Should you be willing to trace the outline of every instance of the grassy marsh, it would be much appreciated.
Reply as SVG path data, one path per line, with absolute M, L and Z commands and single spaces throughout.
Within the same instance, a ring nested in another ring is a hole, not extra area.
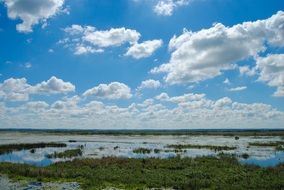
M 153 151 L 151 149 L 145 148 L 135 148 L 137 149 L 133 149 L 133 153 L 137 153 L 138 155 L 138 153 L 145 154 L 149 154 Z
M 141 159 L 117 158 L 110 157 L 99 159 L 76 159 L 72 161 L 60 162 L 43 168 L 22 164 L 4 163 L 0 163 L 0 173 L 5 174 L 14 179 L 18 179 L 29 178 L 40 181 L 76 181 L 80 183 L 83 189 L 102 189 L 108 187 L 114 187 L 126 189 L 134 189 L 155 188 L 168 187 L 176 189 L 284 189 L 284 164 L 271 168 L 262 168 L 255 166 L 240 164 L 235 157 L 224 155 L 219 157 L 210 157 L 182 158 L 178 157 L 167 159 L 159 159 L 155 158 Z
M 78 156 L 81 156 L 82 155 L 82 151 L 79 147 L 78 149 L 73 149 L 67 150 L 63 152 L 54 152 L 53 154 L 49 154 L 45 156 L 48 158 L 70 158 Z

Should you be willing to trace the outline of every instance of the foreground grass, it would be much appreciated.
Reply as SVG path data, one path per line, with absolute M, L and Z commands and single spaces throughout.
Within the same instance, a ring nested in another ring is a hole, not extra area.
M 214 157 L 184 158 L 179 157 L 168 159 L 158 159 L 154 158 L 144 159 L 113 158 L 111 157 L 99 159 L 78 159 L 71 161 L 57 163 L 43 168 L 21 164 L 5 163 L 0 163 L 0 173 L 5 174 L 14 179 L 31 178 L 35 180 L 48 181 L 76 181 L 80 183 L 83 189 L 100 189 L 108 187 L 116 187 L 126 189 L 138 189 L 151 188 L 170 187 L 176 189 L 268 189 L 284 189 L 284 166 L 283 164 L 273 168 L 262 168 L 254 166 L 241 165 L 235 158 L 224 155 L 218 158 Z
M 227 150 L 232 150 L 236 149 L 236 147 L 222 146 L 206 145 L 202 145 L 186 144 L 171 144 L 166 146 L 168 147 L 166 148 L 173 148 L 178 150 L 181 149 L 187 149 L 194 148 L 201 149 L 203 148 L 212 150 L 216 151 Z
M 53 147 L 64 147 L 68 146 L 64 143 L 54 143 L 56 142 L 45 143 L 41 142 L 43 143 L 39 143 L 19 144 L 10 144 L 0 145 L 0 155 L 3 154 L 9 153 L 15 151 L 26 150 L 38 148 Z
M 82 151 L 79 147 L 78 149 L 73 149 L 67 150 L 63 152 L 54 152 L 53 154 L 49 154 L 45 156 L 48 158 L 70 158 L 78 156 L 81 156 L 82 155 Z

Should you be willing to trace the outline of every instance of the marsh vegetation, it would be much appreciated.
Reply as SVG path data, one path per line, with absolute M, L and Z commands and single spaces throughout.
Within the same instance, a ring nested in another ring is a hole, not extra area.
M 137 148 L 133 150 L 133 153 L 140 154 L 138 153 L 143 154 L 149 154 L 153 151 L 151 149 L 145 148 Z
M 178 157 L 167 159 L 147 158 L 149 159 L 140 159 L 118 158 L 110 157 L 99 159 L 76 159 L 72 161 L 62 162 L 56 163 L 44 168 L 36 167 L 24 164 L 0 163 L 0 173 L 7 174 L 12 178 L 17 179 L 23 179 L 27 178 L 42 181 L 76 181 L 80 183 L 83 189 L 101 189 L 109 187 L 114 187 L 126 189 L 134 189 L 155 188 L 168 187 L 176 189 L 284 189 L 284 166 L 283 164 L 273 168 L 264 168 L 253 166 L 240 164 L 236 158 L 224 154 L 219 157 L 182 158 Z
M 168 147 L 166 148 L 174 148 L 175 150 L 186 149 L 194 148 L 199 149 L 203 149 L 203 148 L 212 150 L 217 151 L 228 150 L 232 150 L 236 149 L 236 147 L 222 146 L 206 145 L 202 145 L 186 144 L 171 144 L 166 146 Z
M 55 152 L 51 154 L 47 154 L 46 157 L 49 158 L 71 158 L 79 156 L 83 155 L 82 154 L 82 150 L 79 148 L 75 149 L 66 150 L 63 152 Z

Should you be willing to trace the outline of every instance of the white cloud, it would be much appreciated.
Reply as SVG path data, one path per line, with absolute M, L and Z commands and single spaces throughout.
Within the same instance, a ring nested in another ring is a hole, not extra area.
M 102 49 L 96 49 L 91 46 L 90 46 L 79 45 L 75 47 L 74 53 L 75 55 L 79 55 L 93 53 L 101 53 L 105 51 Z
M 69 82 L 64 82 L 64 81 L 53 76 L 48 81 L 44 81 L 40 83 L 33 86 L 27 83 L 27 80 L 24 78 L 17 79 L 11 78 L 6 80 L 2 83 L 0 83 L 0 99 L 2 99 L 8 101 L 28 101 L 31 94 L 57 94 L 62 93 L 67 94 L 65 93 L 71 92 L 75 90 L 75 86 Z
M 254 67 L 255 68 L 251 68 L 248 66 L 240 66 L 239 69 L 240 74 L 243 75 L 252 76 L 256 75 L 256 68 Z
M 258 57 L 256 60 L 257 68 L 258 68 L 260 72 L 258 80 L 261 81 L 266 82 L 269 86 L 273 87 L 277 87 L 277 88 L 276 92 L 272 95 L 277 96 L 284 96 L 284 54 L 269 54 L 271 55 L 267 55 L 267 57 Z
M 27 102 L 25 105 L 27 109 L 37 111 L 49 108 L 49 104 L 45 103 L 47 102 L 41 101 L 30 101 L 32 102 Z
M 97 30 L 94 26 L 89 26 L 73 25 L 64 29 L 67 37 L 59 41 L 58 44 L 62 44 L 65 48 L 69 48 L 73 51 L 75 55 L 78 55 L 94 53 L 100 53 L 104 52 L 106 48 L 115 47 L 121 46 L 125 44 L 129 44 L 130 46 L 127 51 L 124 55 L 126 56 L 130 56 L 136 59 L 145 58 L 151 56 L 158 48 L 162 46 L 163 40 L 150 40 L 140 43 L 137 41 L 141 38 L 141 34 L 135 30 L 127 29 L 123 27 L 119 28 L 112 28 L 108 30 Z
M 135 30 L 127 29 L 123 27 L 121 28 L 112 28 L 109 30 L 97 30 L 95 27 L 91 26 L 72 25 L 72 26 L 65 28 L 64 30 L 68 37 L 64 39 L 59 41 L 59 43 L 63 44 L 68 47 L 74 48 L 74 53 L 78 55 L 82 54 L 91 53 L 99 53 L 103 52 L 105 48 L 111 47 L 115 47 L 120 46 L 126 43 L 133 44 L 137 43 L 140 37 L 140 33 Z
M 6 80 L 2 83 L 0 83 L 0 98 L 9 101 L 26 101 L 29 99 L 29 95 L 31 86 L 28 83 L 27 85 L 27 80 L 24 78 L 17 79 L 11 78 Z
M 143 81 L 142 81 L 139 87 L 138 86 L 138 90 L 144 89 L 147 88 L 155 89 L 160 87 L 161 85 L 160 81 L 151 79 Z
M 59 79 L 54 76 L 52 76 L 49 80 L 45 81 L 42 82 L 36 85 L 32 88 L 32 93 L 41 94 L 56 94 L 61 93 L 65 94 L 69 92 L 73 92 L 75 91 L 75 87 L 72 83 L 63 81 L 62 79 Z
M 187 102 L 192 101 L 197 101 L 202 100 L 205 96 L 205 94 L 198 94 L 188 93 L 190 94 L 185 94 L 181 96 L 175 96 L 170 98 L 169 101 L 173 102 L 178 104 Z
M 166 106 L 167 102 L 154 100 L 150 98 L 139 102 L 134 102 L 127 106 L 108 105 L 99 101 L 90 101 L 82 100 L 77 96 L 69 98 L 64 98 L 56 101 L 50 105 L 44 102 L 30 102 L 14 107 L 0 104 L 0 126 L 15 127 L 21 126 L 25 128 L 48 128 L 52 127 L 57 128 L 78 128 L 78 126 L 82 129 L 87 128 L 98 129 L 156 129 L 160 128 L 167 129 L 174 129 L 181 128 L 185 129 L 202 128 L 239 128 L 244 126 L 248 128 L 277 128 L 281 127 L 284 122 L 284 112 L 279 111 L 270 105 L 258 103 L 247 104 L 236 102 L 227 97 L 225 97 L 215 100 L 209 99 L 203 94 L 187 94 L 179 96 L 170 97 L 164 93 L 163 97 L 173 104 L 169 107 Z
M 126 56 L 130 56 L 136 59 L 145 58 L 151 56 L 156 50 L 162 46 L 163 42 L 162 40 L 148 40 L 150 41 L 145 41 L 139 44 L 140 43 L 136 43 L 131 46 L 125 54 Z
M 167 93 L 164 92 L 160 94 L 155 97 L 155 99 L 162 101 L 166 101 L 169 100 L 169 97 Z
M 170 16 L 172 15 L 175 8 L 182 6 L 188 5 L 190 1 L 191 0 L 159 0 L 156 5 L 155 5 L 153 9 L 154 11 L 157 15 L 166 16 Z
M 223 83 L 228 85 L 232 83 L 230 81 L 227 77 L 223 82 Z
M 248 58 L 256 56 L 267 48 L 266 45 L 278 47 L 284 47 L 284 12 L 280 11 L 278 13 L 265 20 L 260 20 L 253 22 L 246 22 L 229 27 L 227 27 L 222 24 L 218 23 L 208 29 L 205 29 L 195 32 L 184 30 L 183 34 L 179 36 L 174 36 L 170 41 L 169 48 L 172 52 L 169 62 L 162 65 L 151 70 L 151 73 L 166 73 L 165 80 L 167 83 L 172 84 L 188 83 L 201 81 L 212 78 L 221 74 L 223 71 L 235 68 L 237 62 Z
M 4 0 L 5 6 L 7 7 L 8 17 L 11 19 L 18 19 L 18 18 L 22 20 L 22 23 L 18 24 L 17 23 L 16 29 L 20 32 L 32 32 L 32 26 L 41 23 L 45 24 L 47 20 L 48 19 L 60 12 L 64 3 L 64 0 L 46 0 L 42 1 L 38 0 Z
M 245 86 L 238 86 L 240 87 L 230 88 L 229 91 L 234 92 L 238 91 L 242 91 L 248 88 Z
M 100 84 L 97 86 L 90 89 L 89 89 L 83 93 L 83 96 L 93 96 L 98 98 L 107 99 L 128 99 L 132 97 L 131 90 L 128 86 L 122 83 L 117 82 L 113 82 L 109 84 Z

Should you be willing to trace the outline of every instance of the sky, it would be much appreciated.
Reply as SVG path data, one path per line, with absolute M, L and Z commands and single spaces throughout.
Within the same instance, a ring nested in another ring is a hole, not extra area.
M 284 128 L 284 4 L 278 0 L 103 0 L 0 0 L 0 128 L 28 128 L 43 129 L 47 128 L 66 129 L 198 129 L 269 128 Z

